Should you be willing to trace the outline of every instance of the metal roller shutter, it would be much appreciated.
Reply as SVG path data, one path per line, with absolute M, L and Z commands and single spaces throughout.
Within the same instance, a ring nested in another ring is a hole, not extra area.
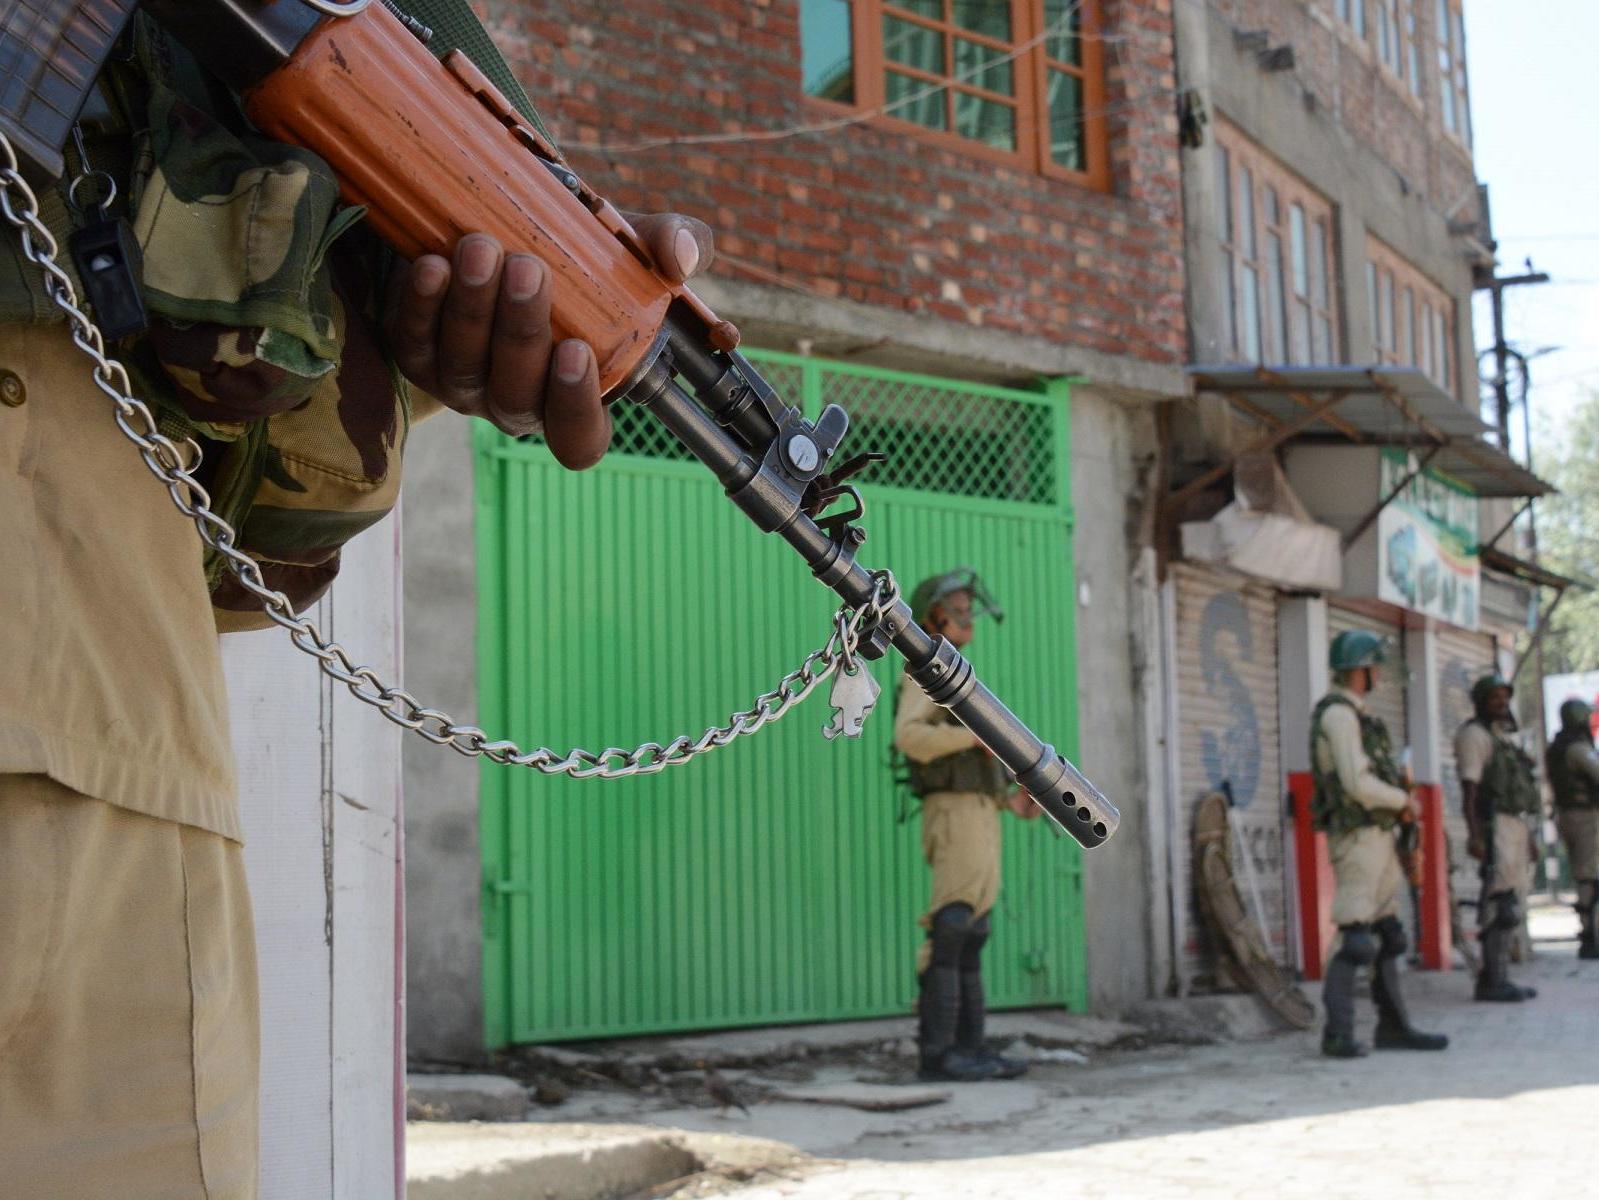
M 1273 589 L 1209 567 L 1180 564 L 1173 567 L 1177 600 L 1177 630 L 1180 796 L 1179 815 L 1183 894 L 1189 898 L 1188 935 L 1182 953 L 1182 969 L 1186 978 L 1210 973 L 1215 968 L 1188 879 L 1193 808 L 1204 794 L 1229 784 L 1235 801 L 1233 820 L 1248 851 L 1250 872 L 1240 864 L 1239 889 L 1253 910 L 1257 897 L 1267 939 L 1279 961 L 1287 960 L 1289 914 L 1286 897 L 1283 837 L 1285 783 L 1280 768 L 1278 711 L 1277 596 Z

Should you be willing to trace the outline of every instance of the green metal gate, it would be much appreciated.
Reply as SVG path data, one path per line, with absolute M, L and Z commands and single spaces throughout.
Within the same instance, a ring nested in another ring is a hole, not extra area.
M 481 774 L 486 1040 L 488 1045 L 907 1013 L 927 879 L 915 818 L 903 823 L 887 766 L 897 661 L 874 664 L 886 692 L 861 741 L 826 743 L 819 732 L 831 714 L 823 689 L 779 724 L 663 775 L 614 782 L 574 781 L 487 765 Z M 722 494 L 712 478 L 642 412 L 619 411 L 614 450 L 599 469 L 566 473 L 541 446 L 481 430 L 477 446 L 480 702 L 483 725 L 560 749 L 693 735 L 744 707 L 824 640 L 835 603 L 786 544 L 759 534 Z M 869 446 L 891 455 L 867 489 L 865 563 L 892 566 L 906 590 L 925 574 L 967 562 L 987 578 L 1009 614 L 1001 627 L 985 623 L 972 650 L 982 676 L 1048 740 L 1074 754 L 1077 723 L 1066 383 L 1036 395 L 785 355 L 752 353 L 782 392 L 816 414 L 825 397 L 845 405 L 854 422 L 841 456 Z M 1007 822 L 1004 887 L 985 963 L 993 1005 L 1086 1002 L 1079 849 L 1037 823 Z

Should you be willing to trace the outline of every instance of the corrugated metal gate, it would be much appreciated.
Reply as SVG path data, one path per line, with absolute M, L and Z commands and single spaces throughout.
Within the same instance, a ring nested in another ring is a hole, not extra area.
M 1214 568 L 1179 563 L 1172 568 L 1177 588 L 1177 640 L 1179 696 L 1181 800 L 1178 836 L 1185 880 L 1190 874 L 1192 809 L 1203 794 L 1229 784 L 1234 798 L 1233 820 L 1249 853 L 1254 885 L 1240 862 L 1238 884 L 1245 903 L 1253 909 L 1258 894 L 1266 935 L 1280 962 L 1287 960 L 1289 925 L 1284 856 L 1285 786 L 1279 751 L 1277 595 L 1272 588 Z M 1214 966 L 1195 899 L 1187 882 L 1182 893 L 1190 897 L 1189 936 L 1183 951 L 1183 972 L 1189 978 L 1210 973 Z
M 826 743 L 819 732 L 831 713 L 822 694 L 782 722 L 680 770 L 621 782 L 577 782 L 487 766 L 482 775 L 486 1037 L 493 1044 L 908 1012 L 927 881 L 916 820 L 901 824 L 887 765 L 897 661 L 875 664 L 885 695 L 861 742 Z M 478 442 L 480 653 L 483 724 L 559 749 L 698 733 L 765 690 L 825 639 L 833 604 L 792 551 L 755 531 L 705 472 L 641 412 L 621 411 L 613 453 L 593 472 L 568 474 L 540 447 L 483 431 Z M 1008 611 L 1003 626 L 983 625 L 972 656 L 986 680 L 1048 739 L 1073 753 L 1077 721 L 1066 387 L 1047 397 L 764 353 L 757 356 L 774 384 L 815 414 L 825 396 L 850 410 L 855 425 L 840 455 L 871 447 L 891 454 L 865 491 L 869 506 L 864 562 L 893 566 L 907 591 L 921 576 L 963 562 L 978 568 Z M 1037 825 L 1008 823 L 1004 889 L 986 962 L 991 1002 L 1001 1005 L 1086 1002 L 1079 850 Z

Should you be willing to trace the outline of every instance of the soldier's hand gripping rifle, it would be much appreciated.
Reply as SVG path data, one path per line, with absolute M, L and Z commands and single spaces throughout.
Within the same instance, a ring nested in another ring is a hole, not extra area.
M 849 426 L 843 409 L 830 404 L 813 424 L 783 400 L 737 351 L 737 331 L 686 288 L 658 276 L 642 243 L 617 210 L 585 184 L 551 144 L 460 50 L 437 59 L 414 29 L 379 2 L 315 0 L 147 0 L 145 7 L 242 98 L 248 116 L 266 135 L 311 149 L 331 165 L 347 202 L 367 207 L 369 224 L 402 255 L 449 254 L 463 235 L 477 230 L 542 260 L 552 279 L 552 338 L 580 337 L 593 349 L 605 398 L 642 404 L 715 474 L 732 500 L 762 531 L 778 534 L 803 556 L 817 578 L 858 609 L 881 597 L 880 580 L 854 558 L 864 533 L 850 523 L 860 510 L 852 489 L 838 486 L 828 464 Z M 895 595 L 860 634 L 859 653 L 874 659 L 892 645 L 905 657 L 912 679 L 972 731 L 1051 817 L 1084 846 L 1101 845 L 1118 826 L 1118 812 L 1076 768 L 1032 733 L 981 683 L 953 645 L 917 626 L 904 599 Z M 6 30 L 25 27 L 55 61 L 44 80 L 59 91 L 64 77 L 87 92 L 96 64 L 134 6 L 126 0 L 24 0 L 0 6 Z M 6 104 L 4 130 L 36 166 L 60 174 L 60 150 L 78 108 L 57 99 L 47 106 Z M 39 32 L 74 21 L 75 35 L 52 46 Z M 839 499 L 855 499 L 855 511 L 828 517 L 823 511 Z

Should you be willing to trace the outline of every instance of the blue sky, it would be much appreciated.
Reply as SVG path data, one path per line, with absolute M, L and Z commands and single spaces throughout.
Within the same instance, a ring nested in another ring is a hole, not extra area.
M 1507 339 L 1526 353 L 1554 344 L 1563 348 L 1532 363 L 1534 426 L 1557 427 L 1563 414 L 1585 391 L 1599 389 L 1599 106 L 1599 0 L 1466 0 L 1467 50 L 1477 174 L 1489 186 L 1502 273 L 1518 273 L 1528 255 L 1554 282 L 1507 291 Z M 1492 325 L 1485 296 L 1478 296 L 1475 331 L 1479 351 L 1492 345 Z

